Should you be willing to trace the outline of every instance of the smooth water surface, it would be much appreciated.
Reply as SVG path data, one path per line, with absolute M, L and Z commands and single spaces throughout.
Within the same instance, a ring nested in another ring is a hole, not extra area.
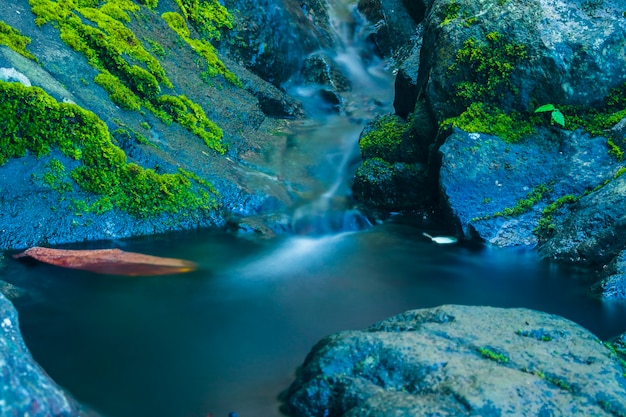
M 459 245 L 439 246 L 422 237 L 422 231 L 407 224 L 389 222 L 366 231 L 323 237 L 289 237 L 260 241 L 240 238 L 221 232 L 188 233 L 109 244 L 126 250 L 190 259 L 200 263 L 200 270 L 186 275 L 132 278 L 100 275 L 39 264 L 10 262 L 5 279 L 27 290 L 29 295 L 16 301 L 24 337 L 35 358 L 54 379 L 87 405 L 109 417 L 186 417 L 225 416 L 234 410 L 242 417 L 279 417 L 278 394 L 288 387 L 310 348 L 322 337 L 338 330 L 360 329 L 405 310 L 451 303 L 511 307 L 527 307 L 559 314 L 577 322 L 604 338 L 626 331 L 626 307 L 622 304 L 601 303 L 587 295 L 589 273 L 540 261 L 532 251 L 501 250 Z

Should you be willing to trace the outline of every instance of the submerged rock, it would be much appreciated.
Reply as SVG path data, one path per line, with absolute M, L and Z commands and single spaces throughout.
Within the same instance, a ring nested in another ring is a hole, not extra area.
M 19 416 L 42 417 L 54 416 L 63 417 L 85 416 L 88 414 L 93 417 L 95 414 L 81 409 L 79 405 L 49 377 L 33 359 L 25 344 L 19 331 L 17 312 L 10 302 L 0 293 L 0 416 Z
M 329 336 L 318 343 L 308 355 L 294 382 L 284 396 L 288 411 L 295 416 L 414 416 L 435 415 L 458 416 L 546 415 L 573 416 L 612 416 L 626 414 L 626 383 L 624 371 L 614 353 L 592 334 L 576 324 L 557 316 L 525 309 L 506 309 L 486 307 L 442 306 L 437 308 L 409 311 L 376 324 L 363 331 L 346 331 Z

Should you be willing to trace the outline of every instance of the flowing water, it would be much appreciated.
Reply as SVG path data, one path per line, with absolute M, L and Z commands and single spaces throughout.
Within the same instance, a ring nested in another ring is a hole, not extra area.
M 400 216 L 373 226 L 351 206 L 348 183 L 358 160 L 357 139 L 365 118 L 389 110 L 391 86 L 376 61 L 362 62 L 363 45 L 353 39 L 359 25 L 343 23 L 352 15 L 342 2 L 336 15 L 342 45 L 333 54 L 363 94 L 349 97 L 348 112 L 340 116 L 318 116 L 317 121 L 295 128 L 296 144 L 311 155 L 311 173 L 319 177 L 319 189 L 293 211 L 294 234 L 267 240 L 242 237 L 211 229 L 117 242 L 98 242 L 83 247 L 119 247 L 124 250 L 194 260 L 201 268 L 186 275 L 135 278 L 107 276 L 37 264 L 10 261 L 2 278 L 25 290 L 28 295 L 16 300 L 23 335 L 35 358 L 56 381 L 84 403 L 108 417 L 225 417 L 236 411 L 240 417 L 279 417 L 279 393 L 288 387 L 310 348 L 322 337 L 336 331 L 362 328 L 405 310 L 453 303 L 457 304 L 531 308 L 562 315 L 590 329 L 603 339 L 626 331 L 626 305 L 599 301 L 586 293 L 592 276 L 590 272 L 540 261 L 531 250 L 503 250 L 465 244 L 440 246 L 423 237 L 421 229 Z M 301 89 L 300 94 L 312 108 L 316 102 L 309 89 Z

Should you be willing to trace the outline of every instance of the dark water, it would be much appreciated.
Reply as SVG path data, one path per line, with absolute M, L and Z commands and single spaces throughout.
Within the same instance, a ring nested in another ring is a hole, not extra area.
M 423 238 L 420 229 L 392 222 L 364 231 L 317 238 L 290 237 L 258 242 L 219 232 L 188 233 L 111 244 L 125 249 L 164 256 L 176 256 L 198 261 L 201 269 L 186 275 L 134 278 L 104 276 L 45 265 L 10 262 L 6 279 L 28 290 L 31 295 L 16 302 L 26 343 L 36 359 L 53 378 L 82 401 L 109 417 L 183 417 L 226 416 L 234 410 L 242 417 L 268 417 L 279 416 L 277 395 L 292 382 L 295 370 L 315 342 L 327 334 L 344 329 L 358 329 L 406 310 L 450 303 L 512 307 L 527 307 L 559 314 L 577 322 L 604 338 L 626 331 L 626 307 L 622 304 L 601 303 L 587 295 L 589 273 L 537 260 L 533 251 L 505 250 L 463 246 L 438 246 Z

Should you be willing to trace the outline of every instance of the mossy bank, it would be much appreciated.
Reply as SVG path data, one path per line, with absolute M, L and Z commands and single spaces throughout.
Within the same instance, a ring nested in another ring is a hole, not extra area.
M 268 200 L 275 210 L 286 210 L 294 198 L 272 175 L 254 175 L 258 171 L 271 174 L 280 167 L 259 156 L 282 148 L 285 137 L 275 133 L 285 129 L 285 121 L 265 114 L 258 97 L 272 97 L 273 103 L 295 109 L 299 105 L 219 52 L 218 46 L 226 51 L 233 22 L 228 11 L 216 1 L 183 1 L 136 2 L 127 0 L 54 2 L 49 0 L 18 0 L 0 10 L 0 89 L 2 112 L 0 116 L 0 172 L 2 195 L 0 202 L 0 248 L 10 248 L 122 237 L 236 223 L 248 215 L 264 218 Z M 260 222 L 268 230 L 284 227 L 270 220 Z M 272 114 L 287 114 L 289 110 L 270 109 Z

